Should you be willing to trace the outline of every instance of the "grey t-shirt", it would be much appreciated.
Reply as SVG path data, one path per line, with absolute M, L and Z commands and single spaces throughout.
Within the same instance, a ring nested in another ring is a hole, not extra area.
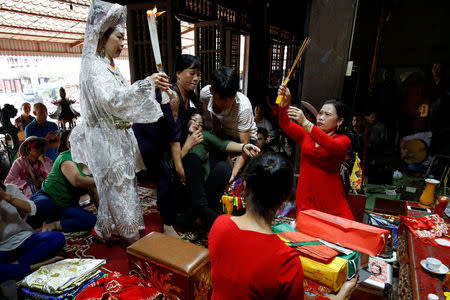
M 0 251 L 10 251 L 15 249 L 21 245 L 25 240 L 33 234 L 33 230 L 31 226 L 24 221 L 16 208 L 5 200 L 1 199 L 0 202 Z M 34 215 L 36 211 L 35 203 L 27 199 L 16 185 L 10 184 L 5 184 L 6 188 L 5 192 L 11 195 L 15 198 L 19 198 L 26 201 L 30 202 L 31 210 L 30 215 Z

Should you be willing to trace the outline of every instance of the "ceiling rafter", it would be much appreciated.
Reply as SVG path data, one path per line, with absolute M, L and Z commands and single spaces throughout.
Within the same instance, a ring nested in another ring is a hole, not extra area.
M 86 23 L 86 20 L 80 19 L 76 19 L 58 16 L 42 14 L 38 13 L 21 11 L 21 10 L 12 9 L 2 8 L 0 6 L 0 12 L 2 11 L 14 13 L 30 15 L 39 17 L 55 19 L 67 21 L 77 22 L 81 22 Z
M 41 32 L 62 33 L 61 34 L 84 35 L 84 32 L 75 32 L 56 30 L 55 29 L 51 30 L 52 29 L 37 28 L 21 26 L 14 26 L 10 25 L 0 24 L 0 27 L 4 27 L 13 29 L 26 30 Z
M 0 55 L 10 55 L 15 52 L 18 55 L 30 55 L 30 53 L 36 53 L 36 55 L 53 55 L 57 54 L 63 56 L 81 55 L 84 38 L 86 22 L 91 0 L 0 0 Z M 128 57 L 128 49 L 127 40 L 125 40 L 122 58 Z

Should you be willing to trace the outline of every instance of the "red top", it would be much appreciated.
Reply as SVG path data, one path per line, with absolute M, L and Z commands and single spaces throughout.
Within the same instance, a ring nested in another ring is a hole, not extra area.
M 323 131 L 314 125 L 309 135 L 304 128 L 290 120 L 287 114 L 288 106 L 280 108 L 279 119 L 279 125 L 288 135 L 291 138 L 299 144 L 301 149 L 300 168 L 296 196 L 296 203 L 299 210 L 313 209 L 352 220 L 354 219 L 346 199 L 339 172 L 340 167 L 346 156 L 351 143 L 350 139 L 345 135 L 338 134 L 331 137 Z M 319 144 L 318 148 L 314 145 Z
M 212 299 L 304 299 L 303 282 L 303 272 L 298 252 L 284 244 L 275 234 L 266 234 L 240 229 L 229 215 L 221 215 L 215 221 L 209 235 L 209 249 L 211 264 L 211 273 L 213 288 Z

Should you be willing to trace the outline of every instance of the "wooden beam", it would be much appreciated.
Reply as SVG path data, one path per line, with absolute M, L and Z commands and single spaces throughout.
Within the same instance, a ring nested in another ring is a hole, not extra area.
M 71 44 L 70 45 L 71 48 L 73 48 L 79 45 L 84 43 L 84 39 L 80 40 L 79 40 Z
M 32 34 L 28 34 L 16 33 L 6 32 L 0 31 L 0 34 L 4 34 L 8 35 L 17 36 L 34 37 L 51 39 L 55 39 L 72 40 L 70 41 L 77 40 L 74 38 L 69 38 L 54 36 L 38 35 L 37 33 L 36 35 Z M 40 42 L 38 41 L 37 41 L 35 42 Z
M 191 45 L 186 45 L 181 48 L 184 50 L 188 48 L 194 47 L 196 45 L 194 44 L 189 44 Z
M 186 29 L 186 30 L 181 32 L 181 35 L 188 33 L 195 30 L 195 27 L 193 27 Z
M 14 29 L 25 30 L 38 31 L 56 33 L 68 34 L 79 35 L 84 35 L 84 31 L 82 32 L 74 32 L 57 30 L 45 29 L 33 28 L 29 27 L 15 26 L 10 25 L 0 24 L 0 27 L 2 27 Z

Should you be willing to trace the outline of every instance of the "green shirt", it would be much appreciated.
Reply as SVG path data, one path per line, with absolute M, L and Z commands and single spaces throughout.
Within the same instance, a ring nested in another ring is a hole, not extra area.
M 61 164 L 66 161 L 72 161 L 71 150 L 69 149 L 58 156 L 54 163 L 51 171 L 48 175 L 47 179 L 42 183 L 42 189 L 53 201 L 57 206 L 64 207 L 69 207 L 74 205 L 78 205 L 79 198 L 82 193 L 80 189 L 74 187 L 69 181 L 63 174 L 61 170 Z M 84 174 L 81 170 L 81 166 L 74 162 L 77 166 L 81 176 L 86 177 L 92 177 L 92 175 L 88 175 Z
M 215 147 L 221 151 L 226 152 L 227 145 L 231 142 L 228 140 L 223 140 L 211 133 L 207 131 L 203 130 L 202 133 L 204 139 L 203 142 L 193 147 L 188 153 L 193 153 L 197 155 L 201 160 L 204 171 L 205 179 L 209 176 L 210 169 L 208 152 L 206 147 Z

